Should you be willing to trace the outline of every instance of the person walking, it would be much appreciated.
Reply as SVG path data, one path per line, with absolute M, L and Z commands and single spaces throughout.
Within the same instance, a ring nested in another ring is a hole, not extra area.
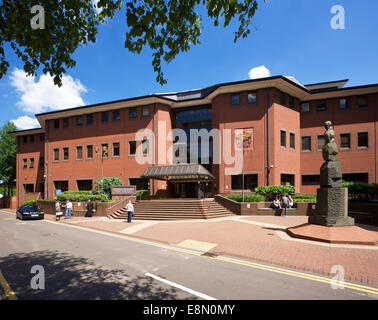
M 56 215 L 56 221 L 60 221 L 60 219 L 63 214 L 61 211 L 60 204 L 59 200 L 58 199 L 55 205 Z
M 287 195 L 284 195 L 281 200 L 282 200 L 282 208 L 286 209 L 285 210 L 285 213 L 284 215 L 286 218 L 287 214 L 287 209 L 289 206 L 289 197 L 288 199 Z
M 130 223 L 132 222 L 132 218 L 134 210 L 134 207 L 130 199 L 126 206 L 126 209 L 128 213 L 128 221 L 126 222 Z
M 86 205 L 87 213 L 86 211 L 85 217 L 92 217 L 94 209 L 93 211 L 93 204 L 90 199 L 89 199 Z
M 68 198 L 66 205 L 66 210 L 65 219 L 67 219 L 67 214 L 69 214 L 69 219 L 71 219 L 72 207 L 72 203 Z

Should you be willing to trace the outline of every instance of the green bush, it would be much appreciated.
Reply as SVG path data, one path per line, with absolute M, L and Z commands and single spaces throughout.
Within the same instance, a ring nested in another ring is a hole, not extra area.
M 61 194 L 57 195 L 57 200 L 62 201 L 70 200 L 73 202 L 86 202 L 89 200 L 94 201 L 106 202 L 110 201 L 106 194 L 99 194 L 95 195 L 90 191 L 79 192 L 73 191 L 66 191 Z
M 255 188 L 255 194 L 261 195 L 265 197 L 265 201 L 270 201 L 274 200 L 275 197 L 279 197 L 279 198 L 284 195 L 290 195 L 294 194 L 295 190 L 294 186 L 288 185 L 283 185 L 279 186 L 262 186 Z
M 263 195 L 255 194 L 251 195 L 249 194 L 244 196 L 244 202 L 263 202 L 265 199 Z M 242 195 L 225 195 L 225 197 L 234 201 L 241 202 L 242 202 Z
M 138 197 L 149 196 L 150 194 L 150 190 L 138 190 L 137 189 L 136 194 L 137 199 Z
M 113 186 L 123 186 L 123 183 L 121 179 L 117 177 L 105 177 L 101 180 L 97 180 L 93 182 L 95 186 L 95 190 L 101 194 L 106 194 L 110 200 L 111 196 L 111 190 Z
M 22 204 L 27 205 L 35 205 L 36 203 L 36 199 L 31 199 L 33 200 L 28 200 L 24 201 L 24 203 Z
M 343 182 L 342 186 L 348 188 L 348 193 L 349 197 L 353 200 L 360 201 L 368 201 L 376 199 L 378 196 L 378 184 L 374 183 L 373 184 L 363 183 Z
M 317 201 L 317 199 L 315 198 L 297 198 L 292 200 L 295 202 L 307 202 L 311 203 L 312 202 L 316 203 Z

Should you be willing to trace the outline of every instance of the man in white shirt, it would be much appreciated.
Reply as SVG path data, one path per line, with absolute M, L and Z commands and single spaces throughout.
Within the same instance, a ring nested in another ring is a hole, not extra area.
M 131 200 L 129 200 L 126 206 L 126 209 L 128 213 L 128 221 L 126 222 L 131 223 L 132 218 L 134 210 L 133 204 L 132 204 Z
M 69 212 L 69 219 L 71 219 L 72 207 L 72 202 L 69 200 L 67 200 L 66 206 L 66 210 L 65 219 L 67 219 L 67 215 Z

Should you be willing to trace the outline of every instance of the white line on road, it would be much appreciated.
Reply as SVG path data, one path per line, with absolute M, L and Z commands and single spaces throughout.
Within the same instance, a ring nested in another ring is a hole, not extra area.
M 167 280 L 152 274 L 147 272 L 145 275 L 153 278 L 157 280 L 167 284 L 174 287 L 178 288 L 191 294 L 199 297 L 205 300 L 218 300 L 218 299 L 211 297 L 207 295 L 188 288 L 171 281 Z

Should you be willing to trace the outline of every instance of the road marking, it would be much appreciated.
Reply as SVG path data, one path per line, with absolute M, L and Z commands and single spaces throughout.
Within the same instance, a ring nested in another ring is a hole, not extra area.
M 10 300 L 16 300 L 18 299 L 14 292 L 9 285 L 3 275 L 0 269 L 0 283 L 2 286 L 5 292 L 6 297 Z
M 218 245 L 213 243 L 204 242 L 193 240 L 187 239 L 177 244 L 177 246 L 195 249 L 207 252 L 208 251 L 214 248 L 214 247 Z
M 217 299 L 212 297 L 194 290 L 188 288 L 176 283 L 162 278 L 147 272 L 145 275 L 153 278 L 157 280 L 187 292 L 191 294 L 201 298 L 205 300 L 219 300 Z
M 172 245 L 158 243 L 153 241 L 136 238 L 114 233 L 87 228 L 81 226 L 69 225 L 47 220 L 42 221 L 63 226 L 75 228 L 87 231 L 101 234 L 122 239 L 157 247 L 189 254 L 201 257 L 242 265 L 253 268 L 289 275 L 291 276 L 324 283 L 347 288 L 354 290 L 378 295 L 378 288 L 360 285 L 347 282 L 335 282 L 333 279 L 290 270 L 282 268 L 266 266 L 267 265 L 260 264 L 223 256 L 209 257 L 203 254 L 203 252 L 187 249 L 179 248 Z
M 124 234 L 132 234 L 146 228 L 158 223 L 159 222 L 152 221 L 148 221 L 150 222 L 145 222 L 129 227 L 122 230 L 120 232 Z

